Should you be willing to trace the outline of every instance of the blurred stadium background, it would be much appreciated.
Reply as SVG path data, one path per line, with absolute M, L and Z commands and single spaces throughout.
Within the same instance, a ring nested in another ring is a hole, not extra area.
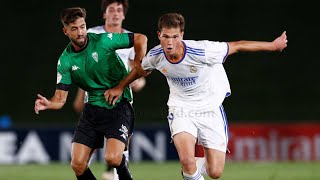
M 320 152 L 319 69 L 318 45 L 319 35 L 317 8 L 312 1 L 298 1 L 280 0 L 258 1 L 249 0 L 243 1 L 230 0 L 226 1 L 213 1 L 207 0 L 199 1 L 159 0 L 147 1 L 129 0 L 130 6 L 124 25 L 129 30 L 146 34 L 149 40 L 147 47 L 151 48 L 159 43 L 156 36 L 157 20 L 162 13 L 175 11 L 182 13 L 186 19 L 185 39 L 205 39 L 221 41 L 229 41 L 245 39 L 271 41 L 286 29 L 288 38 L 288 48 L 281 53 L 262 53 L 251 54 L 241 53 L 228 58 L 225 65 L 232 89 L 232 95 L 224 101 L 224 106 L 228 116 L 230 131 L 230 141 L 229 146 L 231 153 L 227 155 L 227 162 L 222 179 L 256 179 L 281 180 L 320 179 Z M 1 12 L 2 18 L 2 36 L 1 51 L 3 56 L 0 74 L 2 78 L 0 112 L 0 180 L 29 179 L 74 179 L 69 163 L 70 139 L 78 117 L 71 109 L 76 87 L 70 91 L 68 102 L 62 110 L 41 112 L 39 116 L 33 113 L 34 102 L 37 93 L 51 98 L 55 89 L 57 60 L 69 40 L 63 35 L 59 15 L 61 9 L 72 6 L 80 6 L 86 8 L 88 13 L 87 26 L 89 27 L 102 24 L 100 8 L 100 1 L 71 0 L 43 1 L 8 1 Z M 165 78 L 157 72 L 153 72 L 147 79 L 147 85 L 140 93 L 134 94 L 134 106 L 136 114 L 136 130 L 131 143 L 131 171 L 137 179 L 182 179 L 180 175 L 180 167 L 174 147 L 171 143 L 166 121 L 168 89 Z M 103 171 L 101 152 L 97 152 L 93 170 L 97 175 Z

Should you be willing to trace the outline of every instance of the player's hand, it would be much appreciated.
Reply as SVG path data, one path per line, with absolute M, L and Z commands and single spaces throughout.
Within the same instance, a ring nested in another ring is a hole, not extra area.
M 38 97 L 35 102 L 35 106 L 34 109 L 36 114 L 39 114 L 39 111 L 44 110 L 46 110 L 50 104 L 50 101 L 46 100 L 48 99 L 44 97 L 39 94 L 37 94 Z
M 122 89 L 117 86 L 116 87 L 106 90 L 104 94 L 106 101 L 110 104 L 115 105 L 117 101 L 121 96 L 123 92 L 123 89 Z
M 281 35 L 272 42 L 275 49 L 275 51 L 281 51 L 287 47 L 287 42 L 288 42 L 286 34 L 286 31 L 284 31 Z

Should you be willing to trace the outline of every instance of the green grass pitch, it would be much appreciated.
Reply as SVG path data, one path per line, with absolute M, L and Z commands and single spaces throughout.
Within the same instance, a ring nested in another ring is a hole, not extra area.
M 220 179 L 223 180 L 320 180 L 320 162 L 267 162 L 263 163 L 259 162 L 226 162 L 225 169 L 223 175 Z M 52 163 L 48 165 L 37 165 L 33 164 L 23 165 L 0 165 L 0 180 L 76 180 L 72 170 L 69 164 Z M 130 165 L 130 170 L 135 180 L 181 180 L 182 178 L 180 172 L 180 164 L 176 160 L 171 162 L 159 163 L 150 162 L 132 163 Z M 101 180 L 101 175 L 105 167 L 100 163 L 95 163 L 91 165 L 91 169 L 98 180 Z M 205 177 L 206 180 L 211 178 Z

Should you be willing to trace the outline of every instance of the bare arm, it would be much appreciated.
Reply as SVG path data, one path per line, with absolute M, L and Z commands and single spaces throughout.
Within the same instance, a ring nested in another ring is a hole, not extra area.
M 139 75 L 143 76 L 145 75 L 145 71 L 143 70 L 141 66 L 141 62 L 143 58 L 146 54 L 147 50 L 147 37 L 145 35 L 137 33 L 135 33 L 134 36 L 134 49 L 135 51 L 134 64 L 133 68 L 136 68 Z
M 44 97 L 39 94 L 37 95 L 38 97 L 35 102 L 35 106 L 34 109 L 36 114 L 39 114 L 39 111 L 49 109 L 57 110 L 62 108 L 66 101 L 68 95 L 68 91 L 58 90 L 56 90 L 54 95 L 49 101 L 48 99 Z
M 229 42 L 229 51 L 228 55 L 231 55 L 238 52 L 247 52 L 266 51 L 281 51 L 285 48 L 287 47 L 287 40 L 286 31 L 285 31 L 280 35 L 282 36 L 277 37 L 274 41 L 270 42 L 264 41 L 239 41 Z
M 137 69 L 136 67 L 131 70 L 131 71 L 118 85 L 111 89 L 108 89 L 104 94 L 106 100 L 109 104 L 113 104 L 113 106 L 120 97 L 122 95 L 123 89 L 135 80 L 141 77 L 143 77 L 142 76 L 138 74 Z
M 134 47 L 135 53 L 134 62 L 134 66 L 132 70 L 130 72 L 128 76 L 127 76 L 115 87 L 106 91 L 104 94 L 105 97 L 107 102 L 109 102 L 109 104 L 115 104 L 117 100 L 121 97 L 123 90 L 126 87 L 135 80 L 143 76 L 147 76 L 147 72 L 142 69 L 141 62 L 146 53 L 147 49 L 147 38 L 144 34 L 134 33 Z
M 77 93 L 75 99 L 73 103 L 73 107 L 76 112 L 78 113 L 82 112 L 83 108 L 84 110 L 84 105 L 85 91 L 80 88 L 78 88 Z
M 130 82 L 130 86 L 133 91 L 134 92 L 138 92 L 142 90 L 146 83 L 146 81 L 145 77 L 141 77 L 135 80 L 131 83 Z M 129 66 L 130 72 L 134 67 L 134 60 L 129 58 Z
M 128 76 L 127 76 L 116 86 L 122 90 L 135 80 L 147 74 L 146 73 L 142 68 L 141 63 L 141 62 L 146 53 L 147 49 L 147 38 L 145 35 L 137 33 L 135 33 L 134 36 L 134 46 L 135 54 L 134 61 L 134 65 Z

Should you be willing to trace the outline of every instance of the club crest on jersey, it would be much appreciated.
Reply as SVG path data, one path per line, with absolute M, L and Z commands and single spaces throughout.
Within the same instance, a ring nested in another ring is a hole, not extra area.
M 164 68 L 160 71 L 163 73 L 167 73 L 167 72 L 166 68 Z
M 97 62 L 98 62 L 98 53 L 97 52 L 93 52 L 92 54 L 92 58 Z
M 195 66 L 191 65 L 190 68 L 190 73 L 196 73 L 197 72 L 197 68 Z

